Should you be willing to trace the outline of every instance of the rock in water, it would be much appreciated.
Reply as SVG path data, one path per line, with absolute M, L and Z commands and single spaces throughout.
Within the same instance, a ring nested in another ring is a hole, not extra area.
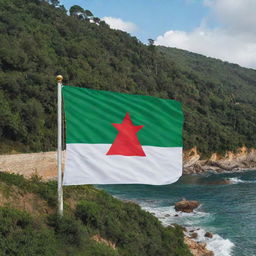
M 214 237 L 212 236 L 214 235 L 210 232 L 206 232 L 204 236 L 210 238 Z
M 191 234 L 190 238 L 195 239 L 199 238 L 198 237 L 198 234 L 195 232 Z
M 176 211 L 180 211 L 188 213 L 194 212 L 192 211 L 196 208 L 201 204 L 197 201 L 193 200 L 194 201 L 190 201 L 183 199 L 185 200 L 180 201 L 176 203 L 175 204 L 175 209 Z

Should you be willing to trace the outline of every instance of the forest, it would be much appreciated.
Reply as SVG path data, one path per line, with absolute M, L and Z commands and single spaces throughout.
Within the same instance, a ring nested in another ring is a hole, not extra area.
M 228 150 L 233 150 L 242 145 L 249 147 L 255 147 L 256 141 L 256 71 L 211 58 L 181 50 L 155 46 L 150 39 L 148 45 L 144 44 L 134 37 L 125 32 L 111 29 L 106 23 L 89 11 L 79 6 L 72 6 L 68 11 L 55 0 L 48 1 L 38 0 L 0 0 L 0 153 L 19 152 L 31 152 L 55 150 L 56 146 L 57 123 L 56 118 L 56 75 L 61 74 L 64 78 L 64 84 L 101 90 L 108 90 L 127 93 L 148 95 L 181 101 L 185 115 L 184 134 L 184 148 L 188 149 L 197 146 L 200 152 L 205 155 L 215 152 L 223 153 Z

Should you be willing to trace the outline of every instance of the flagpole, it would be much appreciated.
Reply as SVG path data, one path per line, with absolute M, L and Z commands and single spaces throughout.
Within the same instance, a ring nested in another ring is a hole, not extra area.
M 62 83 L 63 77 L 60 75 L 59 75 L 55 78 L 57 79 L 58 89 L 58 140 L 57 157 L 58 177 L 58 214 L 61 216 L 63 216 L 63 197 L 62 178 Z

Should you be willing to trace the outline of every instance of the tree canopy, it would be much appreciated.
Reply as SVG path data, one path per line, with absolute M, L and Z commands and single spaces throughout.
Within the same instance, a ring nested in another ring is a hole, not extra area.
M 184 141 L 185 148 L 197 146 L 202 153 L 221 152 L 228 150 L 233 150 L 244 144 L 249 147 L 255 146 L 256 142 L 256 96 L 256 70 L 246 69 L 236 65 L 184 51 L 175 49 L 142 44 L 138 39 L 125 32 L 110 29 L 106 23 L 95 17 L 85 18 L 91 14 L 79 6 L 73 7 L 73 13 L 67 14 L 65 8 L 59 6 L 58 1 L 22 0 L 0 0 L 0 104 L 1 108 L 0 117 L 0 152 L 8 152 L 14 149 L 22 152 L 54 150 L 56 146 L 56 85 L 55 76 L 59 74 L 64 75 L 64 84 L 69 85 L 128 93 L 150 95 L 163 98 L 176 99 L 182 102 L 185 114 Z M 76 14 L 81 11 L 85 16 L 78 18 Z M 90 19 L 95 19 L 96 25 Z

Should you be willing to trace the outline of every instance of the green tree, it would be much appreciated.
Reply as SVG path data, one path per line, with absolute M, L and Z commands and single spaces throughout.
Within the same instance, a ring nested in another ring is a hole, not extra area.
M 58 6 L 60 4 L 59 0 L 50 0 L 51 4 L 54 6 Z
M 90 18 L 94 16 L 92 12 L 89 10 L 85 10 L 84 12 L 88 18 Z
M 78 5 L 73 5 L 70 9 L 69 11 L 71 16 L 84 17 L 85 11 L 83 8 Z

